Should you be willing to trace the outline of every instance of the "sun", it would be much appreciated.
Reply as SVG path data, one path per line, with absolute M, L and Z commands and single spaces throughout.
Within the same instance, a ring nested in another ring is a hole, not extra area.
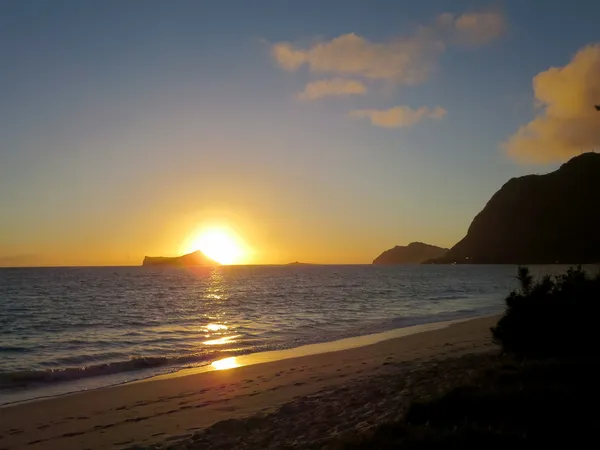
M 207 256 L 218 263 L 226 265 L 239 263 L 245 255 L 244 245 L 240 238 L 236 234 L 224 227 L 215 227 L 206 229 L 200 231 L 190 240 L 189 251 L 195 251 L 199 250 Z

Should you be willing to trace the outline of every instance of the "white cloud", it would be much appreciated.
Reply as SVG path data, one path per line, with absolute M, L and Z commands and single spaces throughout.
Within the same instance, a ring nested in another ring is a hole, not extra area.
M 400 39 L 387 43 L 372 43 L 362 37 L 352 33 L 340 36 L 328 42 L 321 42 L 306 50 L 300 50 L 287 43 L 276 44 L 273 48 L 273 55 L 282 68 L 292 71 L 307 63 L 312 73 L 328 73 L 357 76 L 373 80 L 392 80 L 398 83 L 407 84 L 416 84 L 424 81 L 428 77 L 432 67 L 432 57 L 443 51 L 444 46 L 442 42 L 431 41 L 417 37 Z
M 367 89 L 366 85 L 360 81 L 341 78 L 335 78 L 331 79 L 325 79 L 312 82 L 306 85 L 305 89 L 297 97 L 303 100 L 313 100 L 328 96 L 336 96 L 361 95 L 366 93 Z
M 579 51 L 566 66 L 551 68 L 534 76 L 533 83 L 535 101 L 540 109 L 536 117 L 530 122 L 522 127 L 502 145 L 512 158 L 525 163 L 539 163 L 558 162 L 566 160 L 582 151 L 589 151 L 600 147 L 600 114 L 593 106 L 600 103 L 600 43 L 586 47 Z
M 432 25 L 418 27 L 411 35 L 401 36 L 382 42 L 372 42 L 363 37 L 353 33 L 345 34 L 328 41 L 320 41 L 307 48 L 298 47 L 288 42 L 275 43 L 271 50 L 274 58 L 280 67 L 288 71 L 295 71 L 306 65 L 312 73 L 326 73 L 363 78 L 367 80 L 386 80 L 401 84 L 413 85 L 425 82 L 434 68 L 439 55 L 444 52 L 448 44 L 465 43 L 476 45 L 485 44 L 500 36 L 505 28 L 503 15 L 495 13 L 471 13 L 458 16 L 449 13 L 440 15 Z
M 425 119 L 434 119 L 441 120 L 447 113 L 445 109 L 438 106 L 434 108 L 422 107 L 417 109 L 413 109 L 407 106 L 397 106 L 386 110 L 368 109 L 353 110 L 349 113 L 350 117 L 359 118 L 367 118 L 371 121 L 372 125 L 387 128 L 393 128 L 410 127 Z

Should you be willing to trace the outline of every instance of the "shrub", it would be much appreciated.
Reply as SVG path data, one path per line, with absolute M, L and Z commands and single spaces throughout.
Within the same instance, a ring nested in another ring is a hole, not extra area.
M 565 274 L 552 277 L 547 275 L 535 283 L 527 267 L 519 267 L 517 277 L 520 283 L 520 289 L 510 293 L 506 300 L 506 311 L 492 331 L 494 341 L 500 345 L 504 352 L 525 356 L 530 355 L 562 357 L 577 356 L 587 354 L 591 351 L 595 353 L 599 341 L 596 329 L 600 304 L 600 274 L 592 278 L 580 267 L 567 269 Z
M 344 445 L 332 448 L 347 450 L 396 449 L 415 450 L 481 449 L 552 448 L 584 448 L 597 439 L 597 430 L 600 425 L 600 415 L 595 407 L 600 400 L 600 392 L 597 388 L 600 370 L 594 356 L 574 360 L 546 359 L 533 359 L 526 361 L 515 358 L 487 358 L 481 355 L 464 362 L 471 375 L 439 395 L 426 395 L 414 399 L 402 421 L 382 425 Z M 441 365 L 448 370 L 460 370 L 460 365 L 453 369 L 447 361 Z

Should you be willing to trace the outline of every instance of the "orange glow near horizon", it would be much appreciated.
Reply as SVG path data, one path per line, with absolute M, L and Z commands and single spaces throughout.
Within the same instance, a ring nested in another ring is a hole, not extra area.
M 217 262 L 225 265 L 234 264 L 238 264 L 244 261 L 248 252 L 244 243 L 240 237 L 234 232 L 226 227 L 218 226 L 214 227 L 202 229 L 194 234 L 189 240 L 185 250 L 187 253 L 199 250 L 208 257 Z

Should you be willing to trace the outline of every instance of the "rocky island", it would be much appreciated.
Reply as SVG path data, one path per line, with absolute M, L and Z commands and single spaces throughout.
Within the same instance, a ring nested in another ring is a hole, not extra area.
M 200 251 L 196 251 L 192 253 L 175 257 L 152 257 L 146 256 L 143 261 L 142 265 L 145 266 L 214 266 L 219 265 L 217 262 L 209 258 Z
M 448 249 L 435 246 L 419 242 L 414 242 L 406 246 L 396 246 L 393 248 L 385 251 L 374 260 L 373 264 L 385 265 L 404 264 L 419 264 L 427 260 L 443 256 L 448 250 Z

